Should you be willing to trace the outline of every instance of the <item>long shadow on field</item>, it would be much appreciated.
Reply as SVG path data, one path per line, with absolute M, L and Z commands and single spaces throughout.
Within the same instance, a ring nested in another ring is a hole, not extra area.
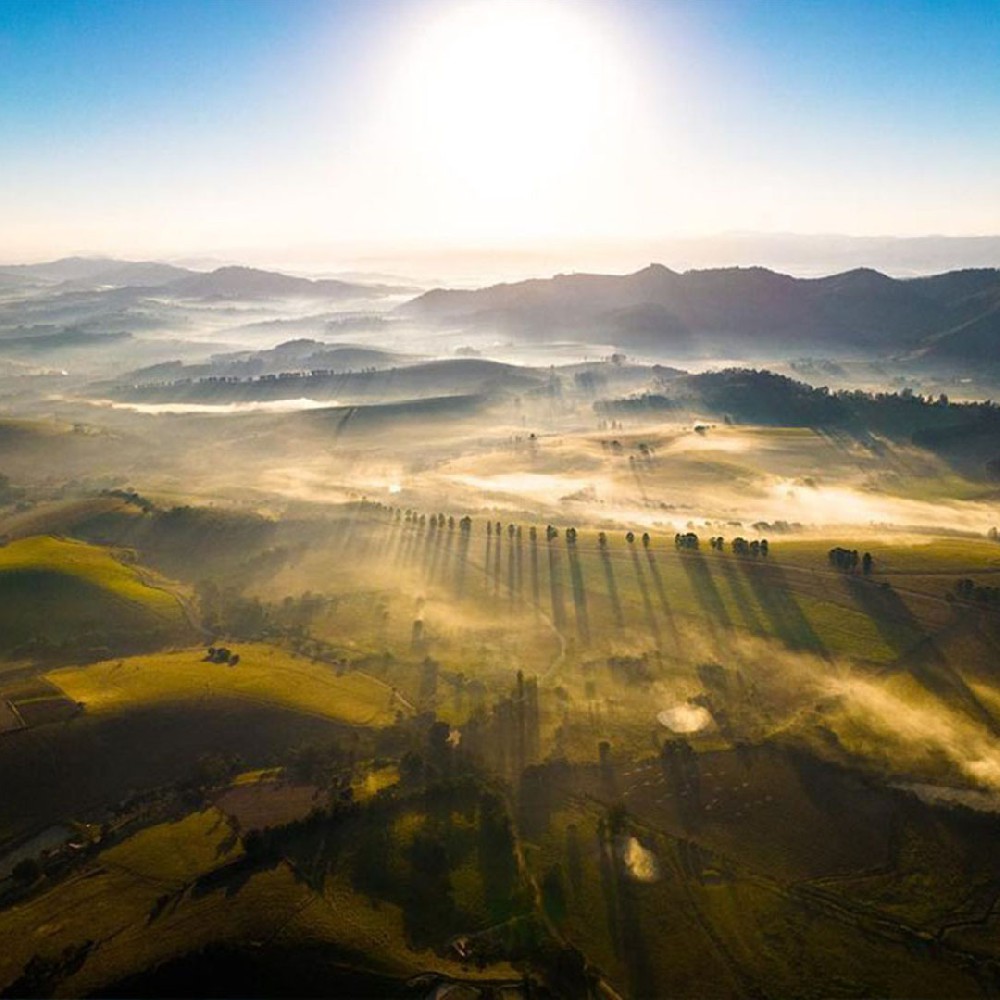
M 498 522 L 495 528 L 494 551 L 493 578 L 493 593 L 495 597 L 499 596 L 501 584 L 502 546 L 502 533 Z
M 613 567 L 608 550 L 602 547 L 599 552 L 606 580 L 608 592 L 616 625 L 620 628 L 624 626 L 624 618 Z
M 627 877 L 623 876 L 619 878 L 619 902 L 621 917 L 621 927 L 632 997 L 653 997 L 657 995 L 647 947 L 644 940 L 640 917 L 640 903 L 638 897 L 638 886 Z
M 487 531 L 485 548 L 484 571 L 484 591 L 488 596 L 490 589 L 490 580 L 492 568 L 493 542 L 492 528 Z
M 517 602 L 523 605 L 524 599 L 524 561 L 523 540 L 521 527 L 519 526 L 516 533 L 515 564 L 515 583 Z
M 425 575 L 428 582 L 433 582 L 441 555 L 443 549 L 445 530 L 439 523 L 433 531 L 433 536 L 431 546 L 425 562 Z
M 411 544 L 411 538 L 413 530 L 412 524 L 408 521 L 403 521 L 399 526 L 400 536 L 396 548 L 394 561 L 397 566 L 401 565 L 405 565 L 408 559 L 408 551 Z
M 507 587 L 510 607 L 513 609 L 516 596 L 515 577 L 516 573 L 515 537 L 513 530 L 508 530 L 507 559 Z
M 437 534 L 436 523 L 429 519 L 423 528 L 423 534 L 422 543 L 415 557 L 416 568 L 425 579 L 430 563 L 430 558 L 436 539 Z
M 768 630 L 756 613 L 753 597 L 740 573 L 736 569 L 733 559 L 721 554 L 714 562 L 719 568 L 732 594 L 745 625 L 752 632 L 759 635 L 766 635 Z
M 677 628 L 655 554 L 650 548 L 646 548 L 646 555 L 651 574 L 659 603 L 670 633 L 676 645 L 678 641 Z
M 968 686 L 960 674 L 954 670 L 932 636 L 927 633 L 899 595 L 890 588 L 885 588 L 872 581 L 852 576 L 847 578 L 848 587 L 858 606 L 871 618 L 883 638 L 898 654 L 897 666 L 907 670 L 924 687 L 947 703 L 958 706 L 983 723 L 995 735 L 1000 735 L 1000 728 L 991 713 Z M 915 643 L 914 636 L 920 637 Z
M 749 584 L 774 633 L 790 648 L 807 649 L 826 655 L 825 645 L 807 620 L 791 591 L 791 587 L 782 568 L 774 563 L 755 563 L 745 559 L 739 559 L 740 571 Z
M 726 629 L 731 628 L 731 621 L 711 572 L 705 561 L 704 557 L 699 551 L 685 551 L 678 554 L 697 600 L 707 614 L 709 623 L 713 630 L 719 627 Z
M 603 823 L 598 828 L 597 835 L 600 870 L 600 884 L 611 943 L 616 957 L 622 958 L 622 937 L 620 928 L 618 890 L 613 849 L 610 839 L 605 835 Z
M 651 998 L 657 995 L 647 949 L 642 932 L 637 886 L 623 873 L 621 863 L 616 854 L 615 837 L 602 823 L 598 830 L 601 884 L 610 935 L 616 956 L 625 964 L 629 983 L 629 995 L 639 998 Z
M 456 562 L 454 569 L 454 588 L 456 596 L 460 598 L 464 596 L 465 586 L 465 580 L 468 563 L 468 555 L 471 538 L 471 530 L 460 529 Z
M 442 581 L 446 582 L 453 572 L 452 568 L 454 556 L 455 538 L 455 530 L 453 522 L 447 529 L 447 535 L 445 544 L 442 555 L 442 562 L 440 567 L 436 572 L 439 577 Z
M 630 544 L 629 548 L 634 571 L 639 588 L 645 616 L 649 630 L 659 645 L 661 636 L 650 596 L 647 582 L 634 544 Z
M 198 877 L 190 891 L 191 898 L 197 899 L 223 889 L 226 899 L 236 896 L 256 873 L 261 871 L 274 868 L 280 863 L 280 859 L 264 859 L 251 856 L 243 856 L 238 859 L 215 869 Z
M 573 542 L 567 544 L 571 582 L 573 593 L 577 631 L 581 642 L 587 646 L 590 642 L 590 632 L 586 593 L 577 545 Z
M 550 579 L 550 593 L 554 625 L 562 632 L 566 626 L 566 615 L 561 561 L 559 552 L 552 538 L 548 542 L 549 571 Z
M 855 604 L 873 623 L 886 644 L 900 657 L 922 640 L 927 638 L 927 634 L 902 598 L 890 587 L 885 587 L 871 580 L 845 574 L 844 578 L 848 590 Z
M 383 557 L 383 560 L 386 565 L 397 565 L 400 559 L 400 551 L 404 538 L 402 522 L 396 521 L 391 524 L 388 528 L 390 535 Z
M 540 613 L 540 604 L 541 600 L 540 595 L 539 570 L 538 550 L 537 539 L 534 529 L 532 527 L 530 537 L 530 556 L 531 572 L 532 600 L 536 613 Z

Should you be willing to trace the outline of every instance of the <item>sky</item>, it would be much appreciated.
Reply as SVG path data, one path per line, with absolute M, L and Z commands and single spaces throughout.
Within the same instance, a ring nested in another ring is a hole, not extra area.
M 1000 234 L 1000 3 L 854 0 L 321 0 L 0 0 L 0 258 L 9 262 L 77 253 L 153 256 L 209 254 L 261 247 L 447 248 L 643 241 L 746 231 L 896 236 Z

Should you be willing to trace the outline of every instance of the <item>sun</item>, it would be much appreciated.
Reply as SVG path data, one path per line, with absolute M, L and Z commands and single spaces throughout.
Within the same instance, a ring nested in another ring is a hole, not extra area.
M 549 0 L 469 0 L 443 7 L 407 34 L 407 41 L 385 77 L 389 98 L 385 103 L 383 123 L 404 160 L 399 168 L 422 176 L 424 195 L 452 226 L 462 215 L 479 230 L 520 237 L 539 221 L 561 225 L 600 180 L 601 169 L 623 129 L 630 128 L 636 100 L 625 48 L 616 42 L 599 15 L 600 7 Z

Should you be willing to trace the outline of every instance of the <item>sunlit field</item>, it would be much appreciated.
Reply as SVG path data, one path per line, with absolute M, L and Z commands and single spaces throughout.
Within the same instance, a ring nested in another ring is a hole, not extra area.
M 523 0 L 88 0 L 0 1 L 0 998 L 398 998 L 402 1000 L 994 1000 L 1000 996 L 1000 229 L 1000 19 L 985 0 L 946 4 Z

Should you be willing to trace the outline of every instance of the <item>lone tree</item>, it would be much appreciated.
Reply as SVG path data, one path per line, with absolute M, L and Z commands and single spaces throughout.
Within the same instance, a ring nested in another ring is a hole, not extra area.
M 865 552 L 862 558 L 862 571 L 863 575 L 868 576 L 872 573 L 873 559 L 869 552 Z

